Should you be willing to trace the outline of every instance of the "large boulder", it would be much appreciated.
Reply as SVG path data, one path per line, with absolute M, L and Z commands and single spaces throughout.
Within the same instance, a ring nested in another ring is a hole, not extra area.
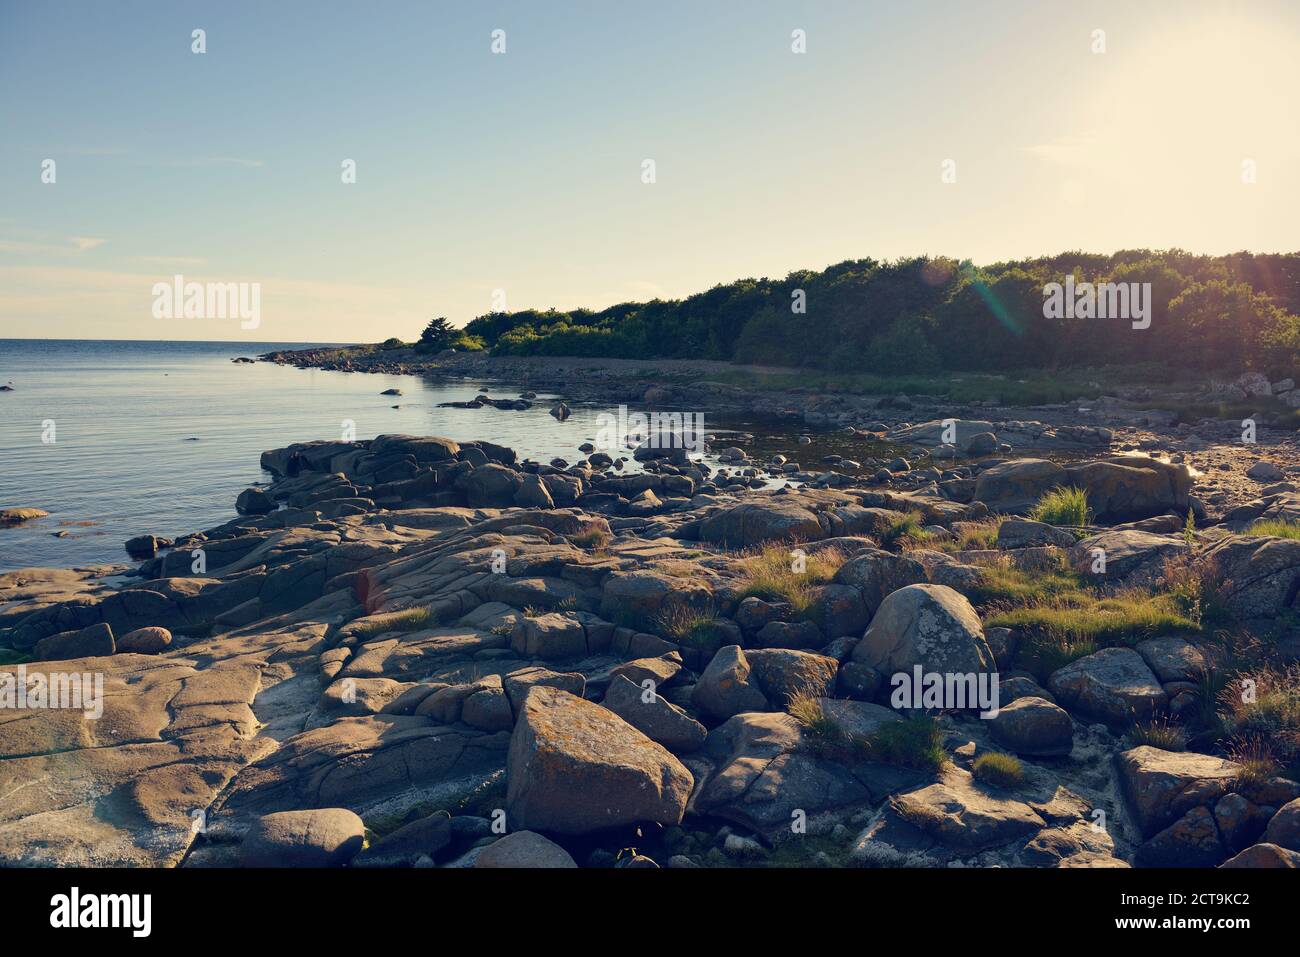
M 511 737 L 507 765 L 507 804 L 509 821 L 516 827 L 571 834 L 581 834 L 638 822 L 677 825 L 681 820 L 694 782 L 691 774 L 671 753 L 607 709 L 558 689 L 536 686 L 529 691 Z
M 1074 464 L 1066 467 L 1067 483 L 1087 490 L 1089 506 L 1097 519 L 1105 521 L 1125 521 L 1142 519 L 1172 511 L 1184 514 L 1188 511 L 1191 476 L 1186 465 L 1164 462 L 1144 456 L 1130 455 Z
M 1188 553 L 1190 547 L 1181 535 L 1158 534 L 1134 529 L 1111 529 L 1081 540 L 1070 550 L 1070 561 L 1074 568 L 1082 574 L 1092 574 L 1099 548 L 1105 559 L 1105 573 L 1098 576 L 1108 582 L 1120 582 L 1135 586 L 1150 586 L 1163 574 L 1166 560 Z
M 1026 756 L 1061 756 L 1070 754 L 1073 743 L 1073 723 L 1068 713 L 1058 706 L 1040 697 L 1021 697 L 1000 708 L 999 713 L 990 720 L 989 729 L 995 740 L 1010 750 Z
M 834 690 L 838 665 L 836 659 L 823 655 L 793 649 L 752 649 L 744 653 L 751 666 L 753 676 L 768 701 L 782 705 L 798 692 L 818 697 L 831 697 Z
M 1121 753 L 1116 758 L 1120 784 L 1143 836 L 1151 836 L 1171 824 L 1194 807 L 1210 804 L 1234 788 L 1242 769 L 1240 765 L 1223 758 L 1191 752 L 1171 752 L 1144 745 Z
M 1205 557 L 1223 579 L 1218 591 L 1228 609 L 1240 619 L 1275 619 L 1297 608 L 1297 595 L 1300 590 L 1300 540 L 1271 537 L 1228 536 L 1210 548 Z
M 606 576 L 601 587 L 601 615 L 613 621 L 632 621 L 642 626 L 655 626 L 666 616 L 679 609 L 688 609 L 702 612 L 709 607 L 712 597 L 710 590 L 696 580 L 674 576 L 648 567 L 626 571 L 616 571 Z
M 1060 668 L 1049 677 L 1048 687 L 1057 699 L 1069 708 L 1077 708 L 1097 718 L 1116 723 L 1150 720 L 1166 706 L 1168 698 L 1161 684 L 1140 655 L 1134 649 L 1117 647 L 1103 649 Z
M 816 540 L 826 536 L 814 512 L 793 502 L 772 501 L 760 503 L 752 502 L 740 504 L 723 510 L 704 519 L 699 525 L 699 540 L 733 547 L 745 547 L 773 541 L 799 542 Z
M 490 462 L 465 473 L 455 482 L 456 486 L 464 492 L 467 504 L 472 507 L 487 507 L 504 508 L 515 504 L 515 497 L 522 484 L 520 474 L 510 468 Z
M 958 592 L 944 585 L 914 584 L 897 590 L 884 599 L 863 636 L 852 652 L 852 660 L 884 674 L 910 673 L 917 664 L 927 673 L 958 674 L 980 674 L 994 668 L 994 657 L 985 640 L 979 618 L 967 599 Z
M 87 657 L 105 656 L 114 654 L 116 647 L 112 628 L 106 622 L 99 622 L 78 630 L 51 635 L 37 642 L 34 649 L 34 656 L 39 660 L 66 660 Z
M 985 504 L 992 511 L 1010 513 L 1023 513 L 1029 511 L 1046 492 L 1066 483 L 1066 470 L 1052 461 L 1037 459 L 1019 459 L 998 464 L 980 473 L 975 488 L 974 499 Z
M 279 812 L 261 816 L 251 826 L 240 848 L 240 863 L 249 867 L 328 867 L 345 865 L 361 851 L 365 838 L 365 829 L 362 819 L 350 810 L 338 808 Z
M 1139 867 L 1213 867 L 1225 861 L 1228 852 L 1211 813 L 1206 807 L 1196 806 L 1138 848 L 1133 861 Z

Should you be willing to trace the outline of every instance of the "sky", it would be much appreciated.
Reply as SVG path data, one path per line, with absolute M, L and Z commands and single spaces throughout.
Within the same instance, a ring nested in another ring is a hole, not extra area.
M 416 337 L 427 319 L 442 314 L 458 325 L 493 309 L 600 307 L 623 301 L 681 297 L 719 283 L 859 259 L 931 254 L 989 262 L 1070 250 L 1178 247 L 1201 253 L 1298 251 L 1300 228 L 1300 3 L 1283 2 L 1104 2 L 761 0 L 477 2 L 35 2 L 0 0 L 0 337 L 351 342 Z M 258 283 L 260 310 L 255 330 L 235 318 L 158 316 L 156 283 Z M 492 52 L 494 30 L 504 31 L 505 53 Z M 355 183 L 343 183 L 344 161 L 355 161 Z M 204 30 L 205 53 L 193 52 L 195 29 Z M 794 30 L 806 36 L 806 52 L 794 53 Z

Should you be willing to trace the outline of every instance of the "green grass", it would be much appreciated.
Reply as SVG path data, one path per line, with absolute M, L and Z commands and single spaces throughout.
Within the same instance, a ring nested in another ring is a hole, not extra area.
M 917 545 L 926 543 L 931 536 L 923 529 L 921 513 L 915 511 L 899 512 L 886 526 L 877 533 L 882 548 L 907 544 Z
M 933 547 L 945 552 L 993 549 L 996 545 L 999 529 L 1005 517 L 1000 516 L 977 522 L 960 523 L 962 528 L 954 531 L 954 538 L 936 543 Z
M 1092 516 L 1088 506 L 1086 490 L 1070 486 L 1054 489 L 1044 494 L 1030 512 L 1029 517 L 1033 520 L 1057 526 L 1072 528 L 1080 528 L 1089 525 Z
M 810 614 L 819 596 L 820 586 L 829 582 L 847 559 L 845 553 L 837 549 L 827 548 L 806 555 L 803 572 L 796 572 L 791 554 L 792 546 L 773 543 L 743 557 L 741 564 L 742 583 L 738 598 L 756 597 L 766 601 L 785 602 L 791 605 L 795 617 L 804 618 Z
M 1253 673 L 1240 675 L 1221 692 L 1219 699 L 1223 706 L 1223 729 L 1237 760 L 1268 759 L 1289 776 L 1300 778 L 1300 665 L 1292 665 L 1284 669 L 1262 668 Z M 1248 678 L 1254 681 L 1254 700 L 1244 700 L 1240 678 Z
M 942 745 L 943 735 L 938 722 L 933 716 L 908 716 L 900 721 L 887 722 L 863 740 L 860 750 L 865 757 L 879 762 L 938 773 L 949 762 L 949 758 Z
M 1288 521 L 1283 519 L 1265 519 L 1254 522 L 1248 529 L 1248 535 L 1269 536 L 1293 539 L 1300 539 L 1300 523 Z
M 683 647 L 697 650 L 706 655 L 716 652 L 728 635 L 718 624 L 716 610 L 711 607 L 697 608 L 681 605 L 674 605 L 660 615 L 654 625 L 655 633 Z
M 1168 751 L 1186 751 L 1188 740 L 1186 731 L 1164 719 L 1158 719 L 1132 724 L 1125 736 L 1126 747 L 1149 746 Z
M 1091 594 L 1085 577 L 1069 568 L 1062 555 L 1055 563 L 1045 568 L 1028 570 L 1017 567 L 1004 558 L 981 566 L 984 570 L 980 583 L 966 591 L 967 598 L 977 605 L 999 604 L 1008 605 L 1042 604 L 1061 599 L 1083 602 Z
M 1009 754 L 998 752 L 988 752 L 977 757 L 972 766 L 972 774 L 981 783 L 1000 788 L 1011 789 L 1020 785 L 1024 778 L 1024 767 L 1019 759 Z
M 1153 595 L 1133 590 L 1099 598 L 1085 593 L 1061 596 L 1047 601 L 996 611 L 985 619 L 985 627 L 1005 627 L 1058 639 L 1070 644 L 1089 641 L 1103 647 L 1119 644 L 1130 646 L 1146 638 L 1169 634 L 1195 632 L 1199 624 L 1178 611 L 1171 596 L 1164 594 Z

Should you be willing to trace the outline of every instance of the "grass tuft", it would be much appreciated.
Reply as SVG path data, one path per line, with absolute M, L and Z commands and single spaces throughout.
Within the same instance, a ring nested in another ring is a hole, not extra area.
M 938 772 L 949 763 L 949 758 L 942 745 L 943 735 L 937 719 L 932 716 L 914 715 L 899 721 L 886 722 L 863 741 L 862 748 L 863 756 L 876 761 L 921 770 Z
M 1013 755 L 1000 752 L 990 752 L 981 755 L 974 760 L 972 767 L 973 776 L 982 783 L 1000 788 L 1011 789 L 1020 785 L 1024 779 L 1024 768 L 1022 762 Z
M 1149 746 L 1164 750 L 1177 752 L 1186 750 L 1188 739 L 1184 730 L 1165 719 L 1158 719 L 1150 721 L 1134 723 L 1129 729 L 1125 737 L 1127 747 Z
M 738 598 L 757 597 L 765 601 L 785 602 L 791 605 L 795 617 L 802 618 L 810 614 L 820 594 L 820 586 L 829 582 L 847 559 L 847 555 L 839 549 L 827 548 L 805 555 L 801 571 L 795 571 L 797 560 L 791 556 L 792 547 L 782 544 L 772 544 L 744 556 L 741 565 L 742 583 Z
M 1086 490 L 1073 486 L 1054 489 L 1044 494 L 1028 515 L 1031 519 L 1056 526 L 1079 528 L 1089 525 L 1092 517 L 1088 506 Z

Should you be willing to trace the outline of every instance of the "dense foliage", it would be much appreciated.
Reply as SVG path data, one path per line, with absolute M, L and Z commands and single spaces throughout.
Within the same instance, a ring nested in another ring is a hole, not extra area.
M 743 279 L 679 300 L 620 304 L 601 310 L 537 311 L 486 314 L 471 321 L 464 331 L 497 354 L 712 359 L 846 371 L 894 372 L 973 371 L 1031 367 L 1111 365 L 1155 360 L 1190 369 L 1291 373 L 1300 355 L 1300 254 L 1205 256 L 1180 251 L 1134 250 L 1105 255 L 1077 252 L 983 267 L 941 258 L 847 261 L 820 271 L 795 271 L 783 279 Z M 1151 327 L 1139 330 L 1122 318 L 1044 318 L 1044 286 L 1070 275 L 1078 282 L 1151 283 Z M 807 304 L 804 313 L 794 309 L 800 289 Z

